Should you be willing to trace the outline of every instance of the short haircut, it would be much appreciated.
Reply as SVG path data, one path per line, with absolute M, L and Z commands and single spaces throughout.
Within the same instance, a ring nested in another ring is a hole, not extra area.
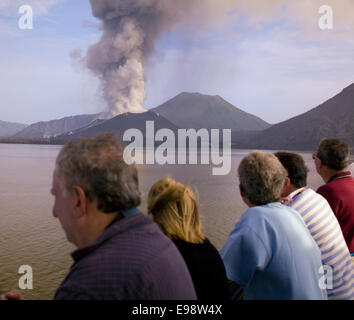
M 323 165 L 327 166 L 328 168 L 333 170 L 340 171 L 348 167 L 350 154 L 348 145 L 345 143 L 337 139 L 323 139 L 320 143 L 317 153 L 317 157 L 322 161 Z
M 273 202 L 279 201 L 284 185 L 285 180 L 287 173 L 277 157 L 272 154 L 258 151 L 254 151 L 245 157 L 241 162 L 238 169 L 238 172 L 241 188 L 248 200 L 254 205 L 262 205 Z
M 58 176 L 63 180 L 65 186 L 66 192 L 71 192 L 75 186 L 80 186 L 91 201 L 97 200 L 97 208 L 105 213 L 112 213 L 138 206 L 141 200 L 138 185 L 138 175 L 136 167 L 125 163 L 123 157 L 123 149 L 121 143 L 117 140 L 113 134 L 103 134 L 95 138 L 84 139 L 72 141 L 66 144 L 61 150 L 56 161 L 56 168 Z
M 307 186 L 307 173 L 309 172 L 308 168 L 305 163 L 304 159 L 298 154 L 289 152 L 278 152 L 274 154 L 279 160 L 288 173 L 288 177 L 290 180 L 292 185 L 297 188 L 301 188 Z
M 181 240 L 192 243 L 203 243 L 205 237 L 202 231 L 199 212 L 199 204 L 193 191 L 187 186 L 167 177 L 156 182 L 151 188 L 148 195 L 148 211 L 153 214 L 155 222 L 159 225 L 161 229 L 170 239 Z

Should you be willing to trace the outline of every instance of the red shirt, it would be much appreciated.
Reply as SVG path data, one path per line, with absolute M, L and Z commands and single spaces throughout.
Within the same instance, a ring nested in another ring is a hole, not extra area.
M 320 194 L 327 200 L 331 207 L 334 213 L 337 218 L 340 225 L 346 242 L 350 252 L 354 254 L 354 178 L 352 177 L 350 172 L 341 172 L 330 179 L 328 183 L 320 187 L 316 192 Z

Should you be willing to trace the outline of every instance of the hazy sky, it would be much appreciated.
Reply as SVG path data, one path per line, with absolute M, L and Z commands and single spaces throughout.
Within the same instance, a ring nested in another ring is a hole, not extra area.
M 241 109 L 256 115 L 271 123 L 282 121 L 311 109 L 339 92 L 354 81 L 354 0 L 301 1 L 259 0 L 205 0 L 209 5 L 208 10 L 197 10 L 187 19 L 165 33 L 156 43 L 156 52 L 152 54 L 145 68 L 147 98 L 144 104 L 145 108 L 155 107 L 183 91 L 217 94 Z M 71 52 L 80 52 L 85 57 L 87 48 L 98 41 L 101 35 L 100 22 L 92 16 L 89 0 L 0 0 L 0 120 L 27 123 L 55 119 L 71 115 L 104 111 L 107 105 L 101 97 L 100 81 L 85 68 L 70 57 Z M 23 4 L 31 4 L 34 11 L 34 28 L 30 30 L 19 30 L 18 23 L 20 16 L 17 9 Z M 318 11 L 322 4 L 332 5 L 334 15 L 334 30 L 320 30 L 318 23 L 321 16 Z

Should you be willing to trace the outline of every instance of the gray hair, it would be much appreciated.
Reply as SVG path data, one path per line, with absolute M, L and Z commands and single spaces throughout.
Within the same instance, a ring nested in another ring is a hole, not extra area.
M 241 162 L 239 166 L 238 171 L 241 187 L 244 194 L 253 205 L 262 205 L 273 202 L 279 201 L 283 189 L 284 183 L 287 173 L 277 157 L 272 154 L 256 151 L 246 156 Z
M 136 167 L 125 163 L 123 157 L 123 149 L 121 143 L 117 140 L 113 134 L 103 134 L 95 138 L 84 139 L 72 141 L 68 143 L 63 147 L 58 156 L 56 162 L 56 168 L 58 176 L 62 178 L 67 192 L 71 192 L 74 186 L 80 186 L 84 191 L 90 201 L 97 200 L 97 205 L 98 209 L 105 213 L 109 213 L 116 212 L 138 206 L 141 202 L 138 184 L 138 175 Z
M 317 154 L 316 154 L 318 158 L 322 161 L 322 163 L 330 169 L 337 171 L 343 170 L 349 166 L 349 162 L 350 154 L 349 148 L 347 144 L 337 139 L 322 139 L 318 148 Z

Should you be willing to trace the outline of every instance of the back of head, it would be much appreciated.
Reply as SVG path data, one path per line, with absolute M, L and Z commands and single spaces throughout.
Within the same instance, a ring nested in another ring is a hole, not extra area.
M 105 213 L 113 213 L 140 205 L 140 195 L 138 185 L 138 175 L 135 166 L 128 165 L 124 162 L 123 155 L 123 148 L 113 134 L 103 134 L 95 138 L 84 139 L 72 141 L 66 144 L 62 149 L 57 157 L 56 166 L 57 174 L 63 179 L 65 186 L 67 192 L 71 192 L 74 186 L 80 186 L 91 201 L 97 200 L 97 206 L 99 210 Z
M 279 201 L 283 188 L 285 179 L 287 175 L 287 172 L 277 158 L 273 154 L 257 151 L 255 151 L 246 156 L 241 162 L 238 169 L 239 178 L 242 190 L 245 195 L 251 204 L 256 205 L 262 205 L 273 202 Z
M 299 155 L 295 153 L 287 152 L 276 152 L 275 155 L 281 163 L 288 173 L 288 176 L 291 182 L 291 184 L 297 188 L 302 188 L 306 186 L 307 182 L 307 174 L 309 171 L 307 167 L 303 158 Z
M 322 162 L 322 164 L 328 167 L 329 169 L 337 171 L 341 171 L 349 166 L 349 156 L 350 158 L 349 148 L 347 144 L 337 139 L 323 139 L 318 147 L 317 156 Z
M 193 243 L 202 243 L 205 238 L 202 231 L 199 212 L 199 205 L 195 195 L 189 187 L 178 182 L 170 178 L 163 178 L 155 183 L 150 189 L 148 197 L 148 210 L 154 215 L 154 220 L 168 237 L 175 240 L 181 240 Z

